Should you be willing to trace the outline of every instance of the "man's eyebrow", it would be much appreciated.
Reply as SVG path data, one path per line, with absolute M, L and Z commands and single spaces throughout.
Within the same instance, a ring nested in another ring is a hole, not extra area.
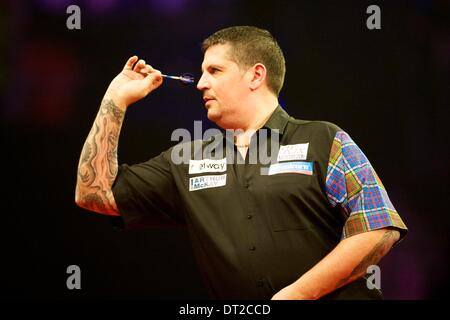
M 215 64 L 209 64 L 211 65 L 207 65 L 206 68 L 206 69 L 211 68 L 223 69 L 225 67 Z M 204 72 L 204 68 L 202 67 L 201 66 L 201 70 L 202 74 Z

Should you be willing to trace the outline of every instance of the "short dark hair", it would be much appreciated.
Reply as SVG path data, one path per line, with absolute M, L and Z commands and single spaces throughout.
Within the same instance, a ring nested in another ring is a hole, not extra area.
M 213 34 L 203 41 L 202 46 L 203 54 L 210 47 L 221 44 L 228 44 L 231 46 L 230 55 L 230 59 L 234 61 L 241 67 L 248 68 L 257 63 L 261 63 L 267 68 L 267 83 L 270 90 L 278 96 L 284 83 L 285 72 L 286 72 L 284 55 L 276 40 L 269 31 L 252 26 L 233 26 L 218 31 Z

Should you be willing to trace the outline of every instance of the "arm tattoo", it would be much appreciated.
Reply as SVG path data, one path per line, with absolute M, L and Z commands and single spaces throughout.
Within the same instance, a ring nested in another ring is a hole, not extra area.
M 114 100 L 108 99 L 103 100 L 103 101 L 101 105 L 101 109 L 102 113 L 111 115 L 110 116 L 111 120 L 115 122 L 118 126 L 121 126 L 124 116 L 124 111 L 123 111 L 117 107 L 113 101 Z
M 101 104 L 97 117 L 83 147 L 78 168 L 77 193 L 81 202 L 85 208 L 102 213 L 108 213 L 112 212 L 117 213 L 117 208 L 113 200 L 111 188 L 118 171 L 117 150 L 120 131 L 124 118 L 125 112 L 116 106 L 113 100 L 109 99 L 104 99 Z
M 367 272 L 367 268 L 371 265 L 377 264 L 381 259 L 391 248 L 395 239 L 397 231 L 387 229 L 382 238 L 374 247 L 361 261 L 354 269 L 349 276 L 339 281 L 336 286 L 336 289 L 362 276 Z
M 82 200 L 82 201 L 86 203 L 90 203 L 91 206 L 94 211 L 104 212 L 108 209 L 107 208 L 104 202 L 100 196 L 95 193 L 92 193 L 85 195 Z

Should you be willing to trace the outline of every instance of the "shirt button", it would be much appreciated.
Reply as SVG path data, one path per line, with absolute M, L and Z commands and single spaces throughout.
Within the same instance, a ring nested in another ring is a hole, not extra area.
M 264 281 L 260 279 L 261 280 L 257 280 L 257 282 L 256 282 L 258 287 L 263 287 L 264 285 Z
M 255 246 L 250 246 L 249 250 L 253 251 L 257 248 Z
M 250 214 L 248 214 L 247 217 L 247 219 L 252 219 L 253 216 Z

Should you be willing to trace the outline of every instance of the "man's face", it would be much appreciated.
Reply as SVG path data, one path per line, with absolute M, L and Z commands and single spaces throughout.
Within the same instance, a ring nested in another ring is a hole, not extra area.
M 231 45 L 226 44 L 222 45 L 215 45 L 207 49 L 204 56 L 204 60 L 202 64 L 202 75 L 196 87 L 203 92 L 203 97 L 207 111 L 208 119 L 214 122 L 222 128 L 236 128 L 236 123 L 239 123 L 239 111 L 245 107 L 243 103 L 250 90 L 248 86 L 249 75 L 241 70 L 237 64 L 229 58 L 228 51 Z

